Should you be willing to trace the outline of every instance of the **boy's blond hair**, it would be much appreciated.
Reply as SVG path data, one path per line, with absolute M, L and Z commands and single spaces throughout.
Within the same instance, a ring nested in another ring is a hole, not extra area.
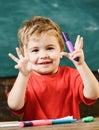
M 63 42 L 62 33 L 60 28 L 55 22 L 54 23 L 51 19 L 39 16 L 36 16 L 31 19 L 25 22 L 25 24 L 19 28 L 18 35 L 19 44 L 21 52 L 24 54 L 23 50 L 23 46 L 26 45 L 27 47 L 30 37 L 31 39 L 34 35 L 37 39 L 37 36 L 39 39 L 39 35 L 40 37 L 42 33 L 46 33 L 48 32 L 52 35 L 56 37 L 59 43 L 61 50 L 62 52 L 65 48 L 64 41 Z

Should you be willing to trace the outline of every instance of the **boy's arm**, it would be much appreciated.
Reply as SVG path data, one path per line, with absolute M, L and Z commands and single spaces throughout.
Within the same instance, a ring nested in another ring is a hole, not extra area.
M 91 99 L 95 99 L 99 97 L 99 83 L 97 79 L 96 79 L 94 75 L 91 71 L 87 64 L 86 63 L 84 59 L 84 55 L 83 51 L 82 47 L 83 49 L 83 38 L 79 36 L 78 35 L 75 45 L 75 50 L 77 51 L 74 55 L 74 57 L 78 55 L 79 59 L 78 63 L 77 61 L 76 63 L 73 59 L 74 64 L 79 72 L 81 76 L 84 86 L 83 93 L 85 97 Z
M 82 65 L 78 66 L 76 66 L 76 67 L 80 74 L 83 81 L 84 87 L 84 88 L 83 92 L 85 97 L 91 99 L 95 99 L 99 97 L 99 83 L 95 76 L 94 75 L 91 71 L 86 63 L 84 62 Z
M 25 96 L 27 83 L 31 72 L 32 70 L 32 64 L 29 60 L 26 47 L 24 47 L 24 56 L 22 55 L 19 49 L 20 48 L 16 48 L 16 53 L 17 51 L 18 58 L 14 56 L 14 55 L 10 53 L 9 55 L 11 59 L 15 61 L 17 64 L 16 66 L 15 64 L 15 68 L 19 70 L 19 73 L 15 82 L 9 94 L 8 99 L 8 104 L 11 109 L 17 110 L 21 109 L 24 105 L 25 101 Z
M 84 86 L 84 88 L 83 92 L 85 97 L 91 99 L 95 99 L 99 97 L 99 83 L 97 79 L 95 78 L 94 74 L 93 74 L 84 60 L 84 55 L 82 47 L 83 49 L 83 38 L 78 35 L 77 39 L 76 40 L 75 47 L 75 51 L 72 53 L 70 53 L 62 52 L 62 55 L 67 57 L 68 58 L 72 61 L 79 72 L 81 76 Z M 80 59 L 77 61 L 73 60 L 77 57 Z
M 25 101 L 25 97 L 26 87 L 29 76 L 24 76 L 20 71 L 15 82 L 9 94 L 7 102 L 8 102 L 8 106 L 12 109 L 14 110 L 18 110 L 22 108 L 24 105 Z

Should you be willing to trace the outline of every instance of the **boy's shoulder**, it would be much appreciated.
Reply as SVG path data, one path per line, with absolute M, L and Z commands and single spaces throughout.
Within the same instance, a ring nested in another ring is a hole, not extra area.
M 57 73 L 60 73 L 62 75 L 69 75 L 74 76 L 79 75 L 79 73 L 77 69 L 75 68 L 73 68 L 69 66 L 59 66 L 59 72 Z
M 78 71 L 76 69 L 69 66 L 59 66 L 59 69 L 65 71 Z

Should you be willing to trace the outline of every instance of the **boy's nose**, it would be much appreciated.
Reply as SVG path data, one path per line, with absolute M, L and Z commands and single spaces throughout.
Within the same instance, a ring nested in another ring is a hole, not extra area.
M 42 59 L 45 59 L 49 57 L 49 56 L 46 52 L 42 52 L 40 55 L 41 60 Z

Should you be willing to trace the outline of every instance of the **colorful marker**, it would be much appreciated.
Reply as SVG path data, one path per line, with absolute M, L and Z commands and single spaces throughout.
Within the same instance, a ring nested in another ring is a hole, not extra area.
M 72 118 L 74 117 L 71 116 L 67 116 L 67 117 L 55 119 L 51 119 L 39 120 L 23 121 L 20 122 L 16 121 L 18 122 L 14 122 L 8 123 L 0 124 L 0 128 L 3 127 L 24 127 L 37 126 L 51 125 L 59 124 L 63 124 L 75 122 L 78 120 Z
M 61 124 L 70 123 L 78 121 L 75 119 L 73 119 L 69 118 L 71 119 L 63 118 L 59 118 L 61 119 L 57 119 L 49 120 L 51 119 L 45 120 L 40 120 L 26 121 L 20 122 L 20 127 L 24 127 L 35 126 L 50 125 Z
M 68 47 L 68 49 L 70 52 L 71 54 L 74 50 L 74 48 L 69 38 L 67 33 L 66 32 L 62 32 L 62 35 L 67 47 Z M 79 59 L 78 57 L 73 60 L 77 61 L 79 60 Z

